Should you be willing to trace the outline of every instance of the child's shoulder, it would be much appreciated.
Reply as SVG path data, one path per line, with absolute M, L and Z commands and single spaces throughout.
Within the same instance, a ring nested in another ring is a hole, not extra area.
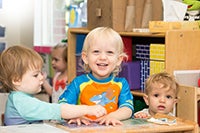
M 20 91 L 11 91 L 9 95 L 10 96 L 28 96 L 29 98 L 30 95 L 24 92 Z
M 8 97 L 10 97 L 8 99 L 12 100 L 10 101 L 15 101 L 15 103 L 18 103 L 22 101 L 27 101 L 28 99 L 32 99 L 33 97 L 33 95 L 28 94 L 24 92 L 18 91 L 14 91 L 10 92 L 10 93 Z
M 83 75 L 76 76 L 73 81 L 77 82 L 78 81 L 85 82 L 83 81 L 88 81 L 89 79 L 87 75 L 88 74 L 81 74 Z
M 117 82 L 127 82 L 126 78 L 122 77 L 114 77 L 114 81 Z

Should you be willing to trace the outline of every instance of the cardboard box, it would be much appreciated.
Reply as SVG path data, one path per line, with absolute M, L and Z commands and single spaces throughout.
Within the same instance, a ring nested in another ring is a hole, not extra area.
M 162 5 L 162 1 L 160 0 L 109 0 L 88 0 L 87 3 L 87 15 L 88 13 L 87 21 L 87 25 L 88 29 L 92 29 L 97 27 L 104 26 L 112 27 L 114 30 L 118 31 L 127 31 L 127 29 L 125 30 L 125 24 L 130 18 L 127 20 L 126 16 L 127 14 L 127 9 L 130 5 L 130 1 L 133 2 L 133 12 L 131 13 L 134 17 L 134 21 L 133 28 L 148 28 L 148 23 L 146 24 L 142 24 L 150 21 L 158 21 L 162 20 L 163 12 Z M 147 7 L 151 7 L 149 8 L 147 10 Z M 133 29 L 129 30 L 132 31 L 132 30 Z
M 88 29 L 91 29 L 102 26 L 112 27 L 114 30 L 119 31 L 124 31 L 126 7 L 127 3 L 127 0 L 88 0 L 87 8 L 88 16 L 88 21 L 87 25 Z
M 149 24 L 149 31 L 152 32 L 166 32 L 168 30 L 175 30 L 180 29 L 191 30 L 195 30 L 199 29 L 199 23 L 196 21 L 181 21 L 173 22 L 157 21 L 150 21 Z

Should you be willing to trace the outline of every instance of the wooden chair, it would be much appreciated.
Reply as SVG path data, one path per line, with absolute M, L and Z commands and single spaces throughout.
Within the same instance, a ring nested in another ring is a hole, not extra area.
M 200 99 L 200 88 L 196 87 L 188 86 L 180 86 L 180 89 L 178 95 L 178 101 L 176 111 L 177 118 L 178 117 L 185 119 L 194 121 L 198 123 L 198 102 Z

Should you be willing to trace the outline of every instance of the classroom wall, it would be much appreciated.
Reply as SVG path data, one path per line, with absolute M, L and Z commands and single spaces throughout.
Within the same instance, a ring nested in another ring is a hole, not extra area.
M 33 26 L 34 8 L 34 0 L 2 0 L 2 9 L 0 9 L 0 25 L 2 25 L 6 27 L 5 38 L 1 38 L 1 42 L 2 40 L 6 42 L 7 46 L 11 46 L 17 44 L 25 45 L 29 47 L 33 47 Z

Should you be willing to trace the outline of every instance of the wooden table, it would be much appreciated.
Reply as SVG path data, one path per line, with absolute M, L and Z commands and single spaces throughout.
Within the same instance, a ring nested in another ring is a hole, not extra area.
M 144 119 L 130 119 L 122 122 L 125 123 L 121 126 L 115 126 L 117 127 L 109 126 L 86 126 L 86 125 L 78 127 L 74 127 L 64 126 L 60 124 L 51 123 L 29 124 L 24 125 L 4 126 L 0 126 L 0 133 L 42 133 L 46 132 L 51 133 L 64 133 L 68 132 L 73 133 L 156 133 L 154 132 L 159 133 L 163 132 L 166 133 L 166 132 L 170 133 L 177 133 L 175 132 L 182 133 L 186 132 L 189 133 L 198 133 L 199 128 L 198 127 L 197 123 L 195 122 L 174 117 L 170 117 L 165 115 L 156 114 L 155 118 L 169 118 L 167 119 L 172 120 L 176 119 L 177 123 L 176 125 L 170 125 L 172 126 L 165 125 L 161 125 L 145 121 Z
M 170 120 L 176 119 L 177 120 L 177 124 L 175 125 L 161 125 L 149 122 L 143 122 L 131 119 L 122 122 L 124 123 L 123 126 L 115 126 L 117 127 L 109 126 L 88 126 L 72 127 L 64 125 L 57 124 L 56 127 L 61 128 L 59 129 L 64 129 L 65 131 L 77 133 L 79 132 L 84 133 L 98 132 L 107 133 L 118 133 L 125 132 L 130 133 L 128 132 L 135 133 L 146 133 L 165 132 L 183 132 L 198 133 L 198 130 L 199 128 L 197 123 L 192 121 L 180 119 L 180 118 L 168 116 L 160 114 L 158 114 L 154 117 L 157 118 L 167 118 Z

